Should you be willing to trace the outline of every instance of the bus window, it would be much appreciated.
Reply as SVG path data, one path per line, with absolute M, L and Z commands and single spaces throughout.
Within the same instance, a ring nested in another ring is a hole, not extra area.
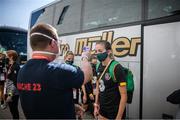
M 142 20 L 141 19 L 141 0 L 85 0 L 83 24 L 83 30 L 87 30 L 88 29 L 101 27 L 110 25 L 114 25 L 119 24 L 133 22 Z
M 152 19 L 156 18 L 163 17 L 171 15 L 176 14 L 179 12 L 180 14 L 180 0 L 148 0 L 148 19 Z
M 43 9 L 41 9 L 32 13 L 31 19 L 30 24 L 31 22 L 30 27 L 30 28 L 35 24 L 39 23 L 40 22 L 47 23 L 52 25 L 53 24 L 53 20 L 54 6 L 52 5 L 47 7 L 46 7 Z
M 41 14 L 45 12 L 44 11 L 46 10 L 42 9 L 36 12 L 32 13 L 31 19 L 30 28 L 35 24 Z
M 55 26 L 57 30 L 59 35 L 66 33 L 69 33 L 76 32 L 80 31 L 80 24 L 81 8 L 82 0 L 65 0 L 61 1 L 55 5 L 55 9 L 54 22 L 54 26 Z
M 70 6 L 65 6 L 62 11 L 61 15 L 60 16 L 57 24 L 59 25 L 60 23 L 61 25 L 64 18 L 65 14 L 67 11 L 69 7 Z

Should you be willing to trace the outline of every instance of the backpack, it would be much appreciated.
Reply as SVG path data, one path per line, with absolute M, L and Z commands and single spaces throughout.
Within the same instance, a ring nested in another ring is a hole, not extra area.
M 122 66 L 122 70 L 124 71 L 126 83 L 127 93 L 127 103 L 131 104 L 132 102 L 133 95 L 134 89 L 134 83 L 133 74 L 130 69 L 127 68 Z M 109 70 L 108 70 L 110 74 L 110 76 L 111 76 L 113 81 L 116 82 L 117 82 L 114 76 L 114 69 L 117 64 L 121 64 L 118 62 L 113 60 L 110 65 L 109 68 Z M 96 71 L 98 71 L 98 70 L 100 63 L 97 63 L 96 67 Z

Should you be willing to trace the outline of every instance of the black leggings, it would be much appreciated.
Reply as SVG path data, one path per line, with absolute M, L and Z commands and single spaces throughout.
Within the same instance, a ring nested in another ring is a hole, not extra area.
M 19 119 L 19 114 L 18 107 L 19 95 L 16 95 L 12 97 L 12 102 L 10 102 L 8 103 L 10 111 L 12 115 L 13 119 Z

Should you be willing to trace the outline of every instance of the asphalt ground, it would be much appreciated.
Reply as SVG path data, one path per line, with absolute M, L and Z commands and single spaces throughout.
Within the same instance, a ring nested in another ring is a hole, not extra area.
M 11 113 L 10 113 L 8 105 L 7 108 L 3 110 L 0 108 L 0 120 L 5 119 L 12 119 Z M 19 100 L 19 106 L 18 104 L 19 111 L 20 119 L 25 119 L 25 117 L 22 110 L 21 105 Z M 84 119 L 93 119 L 93 116 L 89 113 L 91 112 L 85 112 L 83 118 Z
M 4 108 L 3 111 L 0 107 L 0 119 L 12 119 L 12 118 L 8 105 L 5 110 Z M 20 100 L 19 103 L 18 107 L 19 109 L 19 113 L 20 119 L 25 119 L 25 117 L 22 110 L 20 103 Z

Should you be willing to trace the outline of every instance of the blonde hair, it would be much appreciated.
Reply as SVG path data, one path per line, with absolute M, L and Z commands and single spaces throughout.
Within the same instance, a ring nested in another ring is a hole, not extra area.
M 74 57 L 74 53 L 71 51 L 66 51 L 64 55 L 64 59 L 65 58 L 69 55 L 73 55 Z

